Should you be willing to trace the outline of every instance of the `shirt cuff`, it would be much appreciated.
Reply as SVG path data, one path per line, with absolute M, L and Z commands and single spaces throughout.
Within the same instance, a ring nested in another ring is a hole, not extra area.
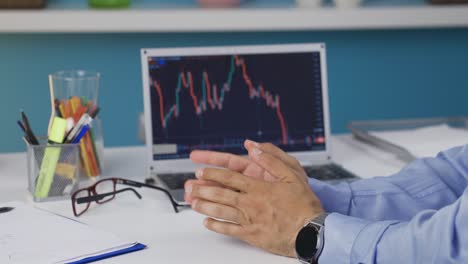
M 333 213 L 328 215 L 325 220 L 324 239 L 324 247 L 321 255 L 319 259 L 319 263 L 350 263 L 354 242 L 358 236 L 362 229 L 364 229 L 370 222 L 362 219 L 351 217 L 336 213 Z
M 343 182 L 336 184 L 331 184 L 317 180 L 312 178 L 308 178 L 308 183 L 312 190 L 317 196 L 321 202 L 323 207 L 325 211 L 331 213 L 336 212 L 344 215 L 348 215 L 350 206 L 351 196 L 351 190 L 348 183 Z
M 362 219 L 343 215 L 341 214 L 333 213 L 327 216 L 324 225 L 324 247 L 321 255 L 319 259 L 319 263 L 372 263 L 375 256 L 375 246 L 389 226 L 398 223 L 398 221 L 386 221 L 372 222 Z

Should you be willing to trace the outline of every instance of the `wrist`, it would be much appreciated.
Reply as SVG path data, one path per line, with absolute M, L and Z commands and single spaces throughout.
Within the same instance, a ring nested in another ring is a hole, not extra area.
M 325 219 L 328 214 L 323 212 L 317 215 L 305 224 L 299 231 L 296 237 L 295 244 L 296 257 L 303 263 L 309 263 L 316 264 L 319 258 L 324 247 L 324 227 Z
M 301 230 L 303 228 L 314 219 L 323 213 L 324 213 L 323 209 L 322 209 L 317 212 L 316 210 L 308 210 L 302 214 L 296 217 L 296 222 L 292 225 L 295 229 L 291 230 L 290 237 L 288 245 L 289 245 L 288 253 L 284 255 L 295 258 L 297 258 L 296 246 L 296 242 L 297 236 Z

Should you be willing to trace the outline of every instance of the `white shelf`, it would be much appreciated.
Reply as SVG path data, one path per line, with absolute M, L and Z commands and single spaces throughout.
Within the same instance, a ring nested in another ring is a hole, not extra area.
M 277 8 L 262 9 L 258 8 L 224 9 L 162 9 L 142 10 L 134 9 L 114 11 L 89 10 L 83 9 L 60 10 L 54 9 L 19 11 L 0 11 L 0 33 L 17 32 L 23 33 L 86 32 L 215 32 L 238 31 L 265 31 L 310 30 L 396 29 L 425 28 L 468 27 L 468 6 L 416 6 L 414 7 L 365 7 L 354 9 L 338 9 L 327 7 L 316 9 L 305 9 L 288 7 L 283 9 Z

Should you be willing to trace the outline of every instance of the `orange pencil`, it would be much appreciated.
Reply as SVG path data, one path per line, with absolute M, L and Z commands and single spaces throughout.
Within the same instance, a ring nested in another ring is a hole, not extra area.
M 78 97 L 74 96 L 70 99 L 71 103 L 72 114 L 71 112 L 72 116 L 73 115 L 75 114 L 77 110 L 79 105 L 81 104 L 81 100 Z M 75 122 L 77 122 L 76 120 Z
M 79 121 L 82 116 L 86 111 L 86 108 L 80 104 L 81 105 L 78 105 L 76 112 L 74 114 L 73 118 L 76 124 Z
M 84 138 L 86 150 L 87 152 L 89 164 L 92 175 L 93 176 L 97 176 L 98 174 L 98 172 L 95 160 L 95 156 L 92 148 L 90 134 L 89 136 L 89 131 L 88 131 L 85 136 Z
M 98 172 L 100 174 L 102 169 L 101 166 L 99 158 L 99 153 L 97 152 L 96 145 L 95 137 L 92 128 L 89 129 L 89 130 L 91 141 L 93 152 L 95 156 L 95 160 Z
M 72 115 L 71 104 L 70 100 L 65 100 L 65 113 L 67 118 L 71 116 Z
M 89 150 L 91 154 L 92 157 L 93 167 L 95 171 L 95 176 L 99 175 L 100 173 L 98 164 L 97 157 L 96 153 L 94 151 L 92 138 L 90 133 L 92 132 L 88 131 L 88 133 L 87 137 Z
M 86 154 L 86 150 L 84 140 L 81 140 L 79 144 L 80 146 L 80 150 L 84 167 L 86 172 L 87 176 L 91 176 L 91 172 L 88 159 L 88 155 Z
M 59 105 L 59 110 L 62 117 L 66 119 L 67 117 L 65 111 L 64 105 L 63 104 L 63 100 Z

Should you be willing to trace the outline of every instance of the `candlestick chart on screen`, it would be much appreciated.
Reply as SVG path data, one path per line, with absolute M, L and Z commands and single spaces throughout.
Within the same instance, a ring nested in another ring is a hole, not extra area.
M 320 58 L 319 53 L 295 53 L 273 54 L 166 57 L 151 57 L 148 62 L 149 68 L 149 86 L 151 98 L 153 135 L 154 145 L 167 144 L 174 144 L 178 152 L 160 156 L 159 158 L 185 157 L 194 149 L 206 149 L 224 151 L 240 154 L 244 152 L 242 145 L 245 138 L 263 142 L 271 142 L 288 151 L 303 151 L 315 148 L 324 148 L 324 123 L 323 119 Z

